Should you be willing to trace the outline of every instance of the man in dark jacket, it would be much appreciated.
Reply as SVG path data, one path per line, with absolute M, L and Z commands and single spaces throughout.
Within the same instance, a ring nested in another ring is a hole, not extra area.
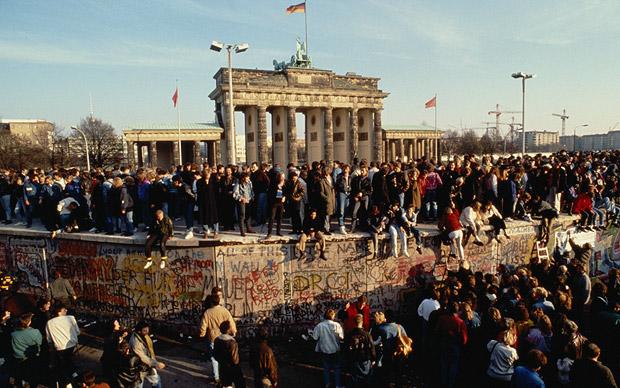
M 317 209 L 320 216 L 324 223 L 323 230 L 326 235 L 331 235 L 330 228 L 330 216 L 335 213 L 335 206 L 336 202 L 335 198 L 334 183 L 331 174 L 332 172 L 330 167 L 327 166 L 323 168 L 321 178 L 318 185 L 319 202 L 319 206 Z
M 185 182 L 181 176 L 178 175 L 173 177 L 173 186 L 177 188 L 178 192 L 178 198 L 181 202 L 181 208 L 184 215 L 186 226 L 186 231 L 184 239 L 193 239 L 194 208 L 196 204 L 196 195 L 193 191 L 190 185 Z
M 164 270 L 167 260 L 166 247 L 166 243 L 173 235 L 173 224 L 169 217 L 164 214 L 163 210 L 160 209 L 155 212 L 155 219 L 148 233 L 145 246 L 146 263 L 143 269 L 147 269 L 153 265 L 151 254 L 153 246 L 154 245 L 159 242 L 160 246 L 161 261 L 160 262 L 160 268 Z
M 237 342 L 233 336 L 233 331 L 229 320 L 225 320 L 220 325 L 220 330 L 221 334 L 214 340 L 214 358 L 219 362 L 220 378 L 222 386 L 231 386 L 233 385 L 237 388 L 245 388 L 246 386 L 240 364 L 239 351 L 239 347 Z
M 32 222 L 33 214 L 38 204 L 41 193 L 40 185 L 38 176 L 34 173 L 30 173 L 25 181 L 23 186 L 26 222 L 27 222 L 26 227 L 29 228 L 32 226 Z
M 164 213 L 167 213 L 167 196 L 168 190 L 165 185 L 162 179 L 166 172 L 162 169 L 158 168 L 157 171 L 157 177 L 151 186 L 149 196 L 149 207 L 152 213 L 158 210 L 164 210 Z
M 304 196 L 304 188 L 300 181 L 296 170 L 289 173 L 289 178 L 286 184 L 285 189 L 288 207 L 288 211 L 291 216 L 292 230 L 291 234 L 301 234 L 302 225 L 301 216 L 301 208 Z
M 358 171 L 359 171 L 358 175 L 354 176 L 351 183 L 351 200 L 353 203 L 352 216 L 351 214 L 352 221 L 351 232 L 355 231 L 357 225 L 362 224 L 365 219 L 367 213 L 369 202 L 369 198 L 372 191 L 372 185 L 368 176 L 368 168 L 363 164 Z M 358 213 L 361 208 L 363 219 L 358 219 Z
M 351 379 L 354 387 L 369 387 L 372 365 L 376 358 L 375 347 L 372 338 L 369 333 L 364 330 L 363 326 L 364 322 L 364 318 L 362 314 L 358 314 L 354 317 L 356 326 L 345 336 L 344 349 L 346 358 L 349 364 L 349 370 L 351 374 Z
M 380 170 L 375 173 L 372 178 L 372 205 L 378 205 L 380 209 L 385 209 L 388 205 L 388 197 L 389 197 L 387 185 L 387 174 L 389 170 L 387 163 L 382 163 Z
M 591 342 L 583 348 L 583 358 L 576 360 L 573 364 L 570 371 L 570 382 L 571 386 L 576 388 L 587 387 L 601 387 L 618 388 L 614 378 L 609 368 L 598 361 L 600 354 L 600 349 L 595 343 Z

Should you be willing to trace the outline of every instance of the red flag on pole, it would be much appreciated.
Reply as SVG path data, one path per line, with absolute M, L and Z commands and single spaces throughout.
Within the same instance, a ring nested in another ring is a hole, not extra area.
M 298 4 L 289 6 L 286 10 L 287 14 L 300 13 L 305 13 L 305 3 L 306 2 Z
M 434 97 L 425 103 L 425 109 L 436 107 L 436 96 Z
M 176 107 L 177 103 L 177 102 L 179 95 L 178 87 L 177 87 L 173 96 L 172 95 L 172 99 L 174 107 Z

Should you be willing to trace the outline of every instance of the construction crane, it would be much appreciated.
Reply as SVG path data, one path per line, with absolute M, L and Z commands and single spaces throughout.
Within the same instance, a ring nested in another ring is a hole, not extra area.
M 552 116 L 560 117 L 562 121 L 561 135 L 564 136 L 565 136 L 565 124 L 566 120 L 570 117 L 567 115 L 566 114 L 566 109 L 563 109 L 563 113 L 561 114 L 553 113 Z
M 501 111 L 500 109 L 500 105 L 496 103 L 496 107 L 494 111 L 490 111 L 489 110 L 488 115 L 495 115 L 495 131 L 496 129 L 498 136 L 499 134 L 500 116 L 505 113 L 509 113 L 512 114 L 517 113 L 521 113 L 521 111 Z

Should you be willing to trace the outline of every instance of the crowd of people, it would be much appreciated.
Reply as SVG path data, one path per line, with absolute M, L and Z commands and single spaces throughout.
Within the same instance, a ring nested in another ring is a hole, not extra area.
M 506 223 L 516 219 L 530 221 L 536 216 L 542 219 L 541 241 L 548 240 L 549 224 L 562 212 L 579 216 L 578 229 L 600 229 L 619 222 L 618 189 L 618 152 L 569 154 L 563 151 L 547 156 L 522 157 L 456 156 L 446 162 L 423 158 L 414 161 L 370 162 L 355 159 L 351 165 L 338 162 L 315 162 L 299 167 L 262 164 L 230 166 L 187 163 L 170 169 L 118 167 L 81 172 L 78 168 L 52 170 L 4 171 L 0 176 L 0 197 L 5 225 L 15 221 L 30 228 L 36 216 L 54 238 L 58 233 L 84 231 L 132 236 L 140 225 L 149 237 L 146 249 L 147 267 L 152 266 L 151 251 L 156 244 L 160 247 L 161 267 L 166 267 L 166 241 L 174 236 L 174 221 L 183 219 L 186 230 L 182 238 L 193 239 L 199 228 L 203 237 L 218 239 L 220 231 L 238 231 L 242 237 L 254 232 L 253 227 L 267 225 L 266 239 L 274 233 L 282 237 L 282 218 L 291 218 L 292 234 L 299 236 L 298 254 L 305 258 L 307 239 L 314 240 L 317 256 L 324 259 L 325 236 L 332 233 L 331 219 L 337 220 L 337 231 L 344 234 L 357 230 L 372 234 L 376 254 L 380 248 L 376 240 L 386 232 L 390 239 L 388 256 L 409 255 L 407 240 L 414 237 L 419 248 L 420 237 L 416 222 L 437 223 L 443 240 L 451 246 L 451 255 L 465 260 L 463 247 L 473 237 L 473 244 L 484 244 L 479 237 L 483 224 L 491 224 L 496 239 L 507 238 Z
M 317 162 L 299 167 L 274 165 L 216 166 L 187 164 L 168 170 L 119 168 L 81 172 L 77 169 L 57 170 L 47 173 L 36 169 L 22 172 L 6 171 L 0 178 L 0 196 L 6 225 L 18 220 L 30 228 L 36 216 L 51 233 L 85 231 L 132 236 L 140 225 L 147 234 L 145 269 L 152 265 L 151 251 L 159 245 L 162 269 L 166 264 L 166 241 L 174 236 L 173 219 L 183 218 L 186 230 L 182 238 L 194 238 L 196 217 L 206 238 L 219 238 L 220 231 L 236 229 L 244 237 L 256 227 L 267 224 L 267 238 L 281 234 L 282 217 L 291 217 L 292 233 L 299 236 L 297 250 L 305 258 L 307 241 L 314 240 L 317 256 L 325 260 L 325 235 L 332 234 L 331 219 L 337 219 L 340 234 L 363 230 L 371 235 L 375 254 L 381 253 L 378 241 L 386 232 L 389 236 L 389 256 L 409 256 L 407 239 L 412 237 L 421 248 L 418 221 L 437 224 L 442 242 L 450 245 L 450 255 L 459 259 L 459 270 L 441 281 L 419 279 L 415 314 L 398 316 L 392 311 L 372 310 L 365 296 L 324 312 L 323 319 L 310 333 L 324 370 L 324 386 L 376 387 L 403 386 L 402 373 L 414 370 L 426 387 L 484 386 L 495 387 L 615 387 L 620 367 L 620 274 L 616 268 L 600 279 L 590 280 L 591 245 L 579 246 L 571 239 L 572 255 L 533 260 L 518 267 L 499 267 L 497 274 L 472 273 L 462 247 L 469 243 L 483 245 L 483 224 L 491 225 L 491 236 L 499 242 L 509 238 L 506 222 L 541 218 L 539 241 L 548 242 L 551 223 L 562 212 L 575 216 L 576 232 L 618 226 L 618 163 L 620 152 L 570 154 L 560 152 L 547 156 L 501 158 L 464 156 L 442 163 L 424 158 L 414 161 L 331 163 Z M 63 386 L 77 379 L 73 360 L 79 330 L 76 320 L 66 312 L 77 296 L 67 281 L 58 273 L 52 289 L 54 304 L 44 298 L 32 311 L 5 313 L 2 324 L 16 387 L 39 377 L 27 372 L 38 365 L 53 365 L 49 376 Z M 156 357 L 147 322 L 141 321 L 129 332 L 114 321 L 101 359 L 107 384 L 120 387 L 162 386 L 158 371 L 166 367 Z M 222 304 L 221 290 L 212 290 L 198 332 L 206 341 L 214 379 L 224 386 L 245 387 L 235 320 Z M 257 387 L 278 386 L 277 352 L 270 346 L 266 330 L 259 330 L 249 346 L 249 360 Z M 86 386 L 96 386 L 90 371 L 83 376 Z

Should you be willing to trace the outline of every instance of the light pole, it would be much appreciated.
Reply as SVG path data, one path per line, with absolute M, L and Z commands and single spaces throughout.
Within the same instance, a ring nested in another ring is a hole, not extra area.
M 574 128 L 573 145 L 573 152 L 577 151 L 576 150 L 576 129 L 582 127 L 586 127 L 590 125 L 588 124 L 583 124 L 579 125 Z
M 86 135 L 85 134 L 81 129 L 76 126 L 71 126 L 71 128 L 75 130 L 81 134 L 83 138 L 85 145 L 86 157 L 87 167 L 87 171 L 91 172 L 90 164 L 89 151 L 89 147 Z
M 233 49 L 237 53 L 241 53 L 247 50 L 250 46 L 246 43 L 236 44 L 228 44 L 212 41 L 210 49 L 219 53 L 224 47 L 227 51 L 228 67 L 228 86 L 229 92 L 228 107 L 228 111 L 230 126 L 226 139 L 227 154 L 228 164 L 236 164 L 236 138 L 234 118 L 233 88 L 232 83 L 232 53 Z
M 535 74 L 529 74 L 522 72 L 512 73 L 512 78 L 518 79 L 521 78 L 522 82 L 522 122 L 521 120 L 522 128 L 522 159 L 525 155 L 525 83 L 526 79 L 534 78 Z

